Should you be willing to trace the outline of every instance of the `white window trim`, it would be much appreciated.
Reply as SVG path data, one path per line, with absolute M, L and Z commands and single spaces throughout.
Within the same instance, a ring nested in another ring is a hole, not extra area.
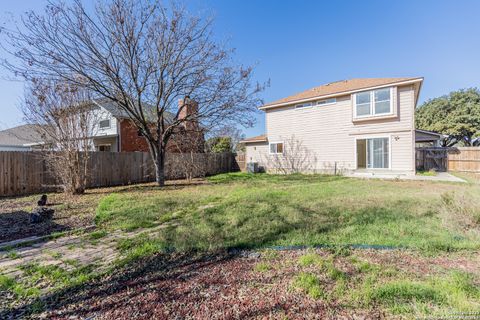
M 305 110 L 312 109 L 314 105 L 314 103 L 310 102 L 306 102 L 304 103 L 296 104 L 295 106 L 295 110 Z M 306 104 L 311 104 L 308 106 L 302 106 Z
M 391 87 L 387 89 L 391 90 L 390 91 L 390 111 L 387 113 L 382 113 L 376 114 L 375 111 L 375 97 L 374 92 L 379 90 L 383 90 L 387 88 L 384 88 L 378 89 L 360 92 L 356 93 L 352 95 L 353 103 L 354 115 L 354 119 L 372 118 L 392 115 L 394 114 L 393 97 L 393 87 Z M 357 94 L 362 93 L 367 93 L 365 92 L 369 92 L 370 96 L 370 113 L 366 115 L 357 115 L 357 102 L 356 100 Z
M 108 152 L 112 152 L 112 144 L 98 144 L 97 147 L 96 145 L 97 149 L 101 149 L 99 148 L 102 147 L 109 146 L 110 147 L 110 151 Z
M 284 154 L 285 150 L 285 145 L 284 141 L 271 141 L 270 143 L 269 141 L 269 146 L 268 151 L 269 149 L 269 154 L 272 155 Z M 271 145 L 274 144 L 279 144 L 282 143 L 283 145 L 283 151 L 280 153 L 276 152 L 276 153 L 271 152 Z
M 112 120 L 109 118 L 105 118 L 107 119 L 103 119 L 99 120 L 99 128 L 101 130 L 111 129 L 112 125 Z M 100 124 L 102 121 L 106 121 L 108 120 L 109 122 L 109 126 L 107 127 L 102 127 Z
M 369 135 L 367 136 L 363 136 L 355 137 L 354 146 L 354 148 L 355 170 L 359 170 L 358 166 L 357 145 L 357 140 L 365 140 L 377 138 L 387 138 L 388 140 L 388 153 L 389 151 L 388 159 L 389 163 L 387 168 L 365 168 L 365 170 L 372 170 L 376 171 L 387 170 L 392 170 L 392 152 L 391 135 L 386 136 L 384 135 Z
M 326 106 L 329 105 L 335 104 L 337 103 L 337 99 L 335 98 L 328 98 L 326 99 L 322 99 L 315 102 L 315 106 L 320 107 Z M 323 101 L 327 101 L 330 100 L 334 100 L 331 102 L 326 103 L 322 104 L 319 104 L 319 102 Z

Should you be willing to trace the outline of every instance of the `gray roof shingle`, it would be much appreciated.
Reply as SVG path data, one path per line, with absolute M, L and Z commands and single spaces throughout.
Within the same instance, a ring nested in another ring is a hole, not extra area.
M 15 127 L 1 131 L 0 132 L 0 145 L 9 146 L 22 146 L 34 144 L 39 144 L 43 143 L 43 139 L 41 135 L 37 125 L 30 124 L 26 124 Z

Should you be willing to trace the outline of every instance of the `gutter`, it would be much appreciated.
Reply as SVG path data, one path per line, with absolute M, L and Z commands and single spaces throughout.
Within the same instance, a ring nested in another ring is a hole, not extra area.
M 268 139 L 263 139 L 265 140 L 244 140 L 238 142 L 240 143 L 257 143 L 268 142 Z

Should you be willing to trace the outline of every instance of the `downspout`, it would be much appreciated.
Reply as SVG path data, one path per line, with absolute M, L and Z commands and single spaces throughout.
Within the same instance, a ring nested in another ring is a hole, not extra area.
M 117 141 L 118 139 L 118 144 L 117 148 L 118 152 L 121 152 L 121 127 L 122 123 L 121 119 L 116 119 L 118 124 L 116 129 L 117 131 L 118 138 Z

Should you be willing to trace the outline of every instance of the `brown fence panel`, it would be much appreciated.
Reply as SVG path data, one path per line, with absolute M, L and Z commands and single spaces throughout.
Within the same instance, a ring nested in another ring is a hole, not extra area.
M 246 160 L 245 153 L 241 152 L 243 153 L 237 153 L 234 159 L 233 168 L 232 166 L 233 171 L 246 171 Z
M 447 156 L 448 148 L 421 147 L 423 148 L 416 148 L 416 170 L 424 170 L 428 171 L 433 169 L 437 171 L 447 171 Z
M 480 172 L 480 147 L 463 147 L 441 148 L 424 147 L 426 148 L 416 148 L 416 166 L 417 170 L 429 170 L 434 169 L 440 171 L 447 171 Z
M 448 170 L 451 171 L 476 172 L 480 172 L 480 147 L 460 147 L 456 148 L 451 148 L 448 152 Z
M 12 196 L 30 194 L 51 191 L 58 188 L 53 175 L 48 168 L 42 152 L 7 152 L 0 152 L 0 196 Z M 112 153 L 108 152 L 91 152 L 88 165 L 87 187 L 103 187 L 155 181 L 155 168 L 149 153 L 137 152 Z M 197 154 L 167 154 L 165 168 L 166 179 L 178 179 L 185 178 L 188 170 L 191 177 L 199 177 L 232 171 L 233 154 L 229 153 L 210 154 L 199 153 Z

